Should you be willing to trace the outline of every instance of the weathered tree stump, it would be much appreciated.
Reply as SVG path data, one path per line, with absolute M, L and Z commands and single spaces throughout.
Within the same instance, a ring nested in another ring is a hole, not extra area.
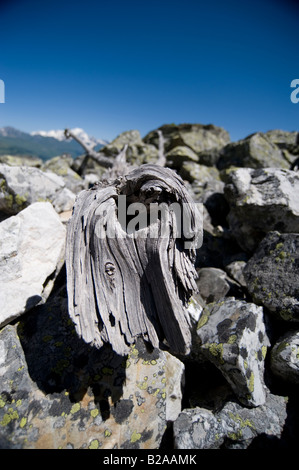
M 99 348 L 105 343 L 109 343 L 118 354 L 124 355 L 128 353 L 130 345 L 140 336 L 154 347 L 160 347 L 162 342 L 174 352 L 188 354 L 191 343 L 190 319 L 187 308 L 190 297 L 197 289 L 195 280 L 197 276 L 194 265 L 196 250 L 202 243 L 202 215 L 186 189 L 182 180 L 173 170 L 157 165 L 146 164 L 116 179 L 99 182 L 90 189 L 82 191 L 77 197 L 72 216 L 68 224 L 66 254 L 67 282 L 69 312 L 78 334 L 87 343 Z

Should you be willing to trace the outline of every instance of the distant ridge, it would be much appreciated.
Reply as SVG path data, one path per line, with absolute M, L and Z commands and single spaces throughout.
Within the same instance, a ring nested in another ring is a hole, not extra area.
M 63 130 L 51 131 L 40 131 L 32 132 L 31 134 L 21 131 L 10 126 L 0 128 L 0 155 L 6 155 L 29 156 L 38 157 L 44 160 L 67 153 L 75 158 L 85 152 L 78 143 L 72 139 L 68 140 L 63 139 Z M 78 128 L 75 128 L 74 132 L 91 145 L 97 150 L 103 147 L 106 143 L 105 141 L 91 137 L 82 129 Z

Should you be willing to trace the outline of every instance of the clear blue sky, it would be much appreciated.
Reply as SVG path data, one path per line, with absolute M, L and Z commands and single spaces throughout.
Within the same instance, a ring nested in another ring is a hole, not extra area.
M 111 140 L 125 130 L 138 129 L 142 136 L 165 123 L 192 122 L 222 126 L 229 132 L 233 141 L 256 131 L 265 131 L 272 129 L 299 130 L 299 104 L 293 104 L 290 99 L 292 79 L 299 78 L 299 3 L 291 0 L 212 0 L 151 0 L 147 2 L 140 0 L 60 0 L 0 0 L 0 79 L 5 81 L 6 103 L 0 105 L 0 127 L 10 125 L 24 131 L 59 129 L 67 127 L 81 127 L 91 135 Z

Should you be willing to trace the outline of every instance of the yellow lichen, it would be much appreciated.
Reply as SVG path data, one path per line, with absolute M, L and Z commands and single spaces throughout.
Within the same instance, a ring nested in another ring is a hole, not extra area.
M 131 436 L 131 443 L 133 443 L 139 440 L 140 440 L 141 436 L 141 435 L 142 434 L 138 433 L 137 432 L 135 429 Z

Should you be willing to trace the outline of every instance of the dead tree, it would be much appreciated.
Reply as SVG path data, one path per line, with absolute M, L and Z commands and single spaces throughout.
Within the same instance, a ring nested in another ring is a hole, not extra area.
M 80 171 L 81 170 L 85 167 L 88 158 L 91 158 L 105 168 L 109 168 L 113 167 L 114 161 L 110 158 L 100 154 L 101 153 L 97 152 L 91 147 L 84 142 L 75 134 L 70 130 L 69 129 L 65 129 L 64 133 L 66 138 L 72 138 L 75 140 L 82 146 L 86 153 L 86 155 L 81 165 Z
M 179 354 L 188 354 L 191 344 L 191 325 L 187 308 L 190 297 L 197 289 L 195 280 L 197 276 L 194 265 L 196 250 L 201 244 L 202 228 L 202 216 L 186 189 L 182 180 L 174 171 L 159 165 L 145 164 L 114 180 L 99 182 L 90 189 L 82 191 L 77 197 L 71 218 L 68 225 L 66 251 L 67 284 L 69 312 L 78 334 L 87 343 L 99 348 L 105 343 L 110 343 L 114 351 L 122 355 L 127 354 L 130 346 L 139 336 L 156 348 L 163 343 Z M 164 163 L 161 140 L 159 163 Z

